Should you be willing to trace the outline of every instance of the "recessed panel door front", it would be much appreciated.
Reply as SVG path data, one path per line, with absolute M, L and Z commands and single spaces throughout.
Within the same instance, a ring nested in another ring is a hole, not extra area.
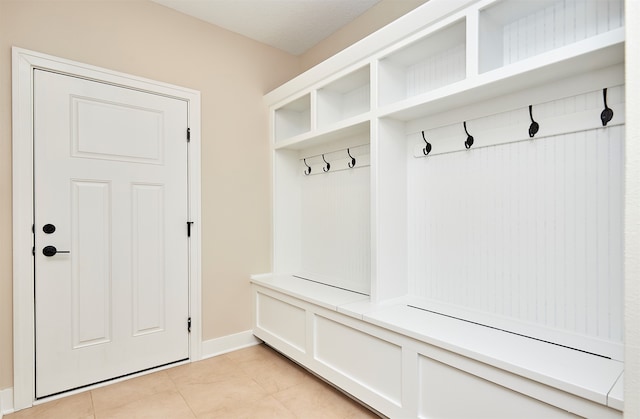
M 34 76 L 34 226 L 36 349 L 36 397 L 40 398 L 188 358 L 188 238 L 186 233 L 187 209 L 187 103 L 181 100 L 36 69 Z

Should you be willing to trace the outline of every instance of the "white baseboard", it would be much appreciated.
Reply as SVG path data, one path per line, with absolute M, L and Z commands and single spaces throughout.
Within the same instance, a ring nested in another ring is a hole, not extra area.
M 13 413 L 14 409 L 13 402 L 13 388 L 9 388 L 0 390 L 0 419 L 2 419 L 3 415 L 6 414 Z
M 245 331 L 235 334 L 209 340 L 202 342 L 202 359 L 204 359 L 219 355 L 236 350 L 260 344 L 262 341 L 254 336 L 252 330 Z

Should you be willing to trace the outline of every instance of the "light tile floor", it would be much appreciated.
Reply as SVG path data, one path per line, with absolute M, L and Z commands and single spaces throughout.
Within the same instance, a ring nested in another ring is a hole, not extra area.
M 316 418 L 377 418 L 378 416 L 265 345 L 257 345 L 249 348 L 142 376 L 46 403 L 5 416 L 6 419 L 36 418 L 41 419 L 165 418 L 169 419 L 198 418 L 274 418 L 282 419 L 297 418 L 311 419 Z

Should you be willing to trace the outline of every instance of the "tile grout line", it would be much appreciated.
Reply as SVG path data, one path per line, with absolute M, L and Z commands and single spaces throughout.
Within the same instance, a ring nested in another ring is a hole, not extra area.
M 295 418 L 299 418 L 299 416 L 283 403 L 274 396 L 284 390 L 283 388 L 279 388 L 276 390 L 271 390 L 258 379 L 250 368 L 249 370 L 242 365 L 244 363 L 229 356 L 229 359 L 236 367 L 240 371 L 261 389 L 267 394 L 260 400 L 264 400 L 268 398 L 272 400 L 276 403 L 293 417 Z M 272 362 L 272 359 L 277 359 L 281 358 L 289 362 L 292 362 L 277 352 L 269 349 L 267 357 L 268 358 L 260 360 L 260 362 Z M 293 384 L 285 389 L 295 386 Z
M 89 394 L 91 402 L 92 414 L 93 418 L 96 419 L 97 419 L 95 405 L 93 397 L 93 391 L 91 390 L 89 390 Z
M 176 391 L 180 396 L 192 414 L 194 418 L 199 418 L 193 409 L 193 408 L 185 397 L 183 393 L 182 394 L 182 390 L 176 381 L 172 378 L 171 374 L 167 373 L 167 376 L 172 383 L 175 388 Z

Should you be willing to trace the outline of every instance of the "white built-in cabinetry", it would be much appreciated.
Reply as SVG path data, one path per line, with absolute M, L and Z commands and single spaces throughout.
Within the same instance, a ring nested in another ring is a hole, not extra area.
M 623 333 L 622 243 L 624 135 L 624 9 L 622 0 L 433 0 L 265 96 L 271 112 L 273 149 L 273 273 L 252 277 L 255 335 L 388 417 L 619 417 L 622 411 Z M 605 99 L 614 116 L 604 127 L 601 118 Z M 539 129 L 529 134 L 534 121 Z

